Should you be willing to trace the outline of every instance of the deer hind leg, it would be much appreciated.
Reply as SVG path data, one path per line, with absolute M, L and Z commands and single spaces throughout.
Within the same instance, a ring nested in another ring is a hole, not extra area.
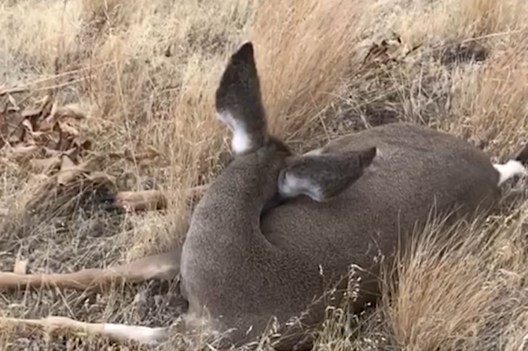
M 23 319 L 7 318 L 3 320 L 8 323 L 14 325 L 39 328 L 51 331 L 57 330 L 82 331 L 88 334 L 97 334 L 116 342 L 127 342 L 134 341 L 146 345 L 155 346 L 161 344 L 169 339 L 169 328 L 163 327 L 155 328 L 122 324 L 102 323 L 88 323 L 75 320 L 65 317 L 55 316 L 51 316 L 43 319 Z
M 170 252 L 162 254 L 150 256 L 125 264 L 103 269 L 86 269 L 72 273 L 54 274 L 23 274 L 0 272 L 0 292 L 28 288 L 48 288 L 52 287 L 63 288 L 68 288 L 82 291 L 87 290 L 96 290 L 109 285 L 113 282 L 128 282 L 135 283 L 153 279 L 166 279 L 168 280 L 176 278 L 179 273 L 181 250 L 175 250 Z

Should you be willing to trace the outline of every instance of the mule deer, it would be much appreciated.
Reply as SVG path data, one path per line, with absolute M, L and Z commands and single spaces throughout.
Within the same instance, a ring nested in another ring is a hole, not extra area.
M 252 340 L 261 334 L 272 317 L 276 317 L 281 326 L 282 337 L 275 346 L 279 349 L 310 347 L 306 332 L 323 320 L 326 306 L 340 302 L 350 264 L 359 267 L 359 296 L 352 309 L 357 310 L 366 302 L 375 302 L 379 296 L 378 275 L 382 266 L 379 254 L 389 261 L 399 246 L 426 224 L 432 213 L 463 217 L 490 210 L 500 197 L 500 185 L 508 179 L 527 172 L 518 160 L 494 165 L 484 153 L 467 143 L 447 134 L 424 127 L 405 123 L 388 124 L 343 137 L 307 154 L 295 155 L 278 139 L 269 135 L 252 44 L 248 41 L 230 57 L 216 93 L 216 107 L 219 118 L 233 133 L 232 148 L 236 156 L 203 195 L 192 215 L 191 223 L 181 250 L 104 270 L 87 270 L 69 274 L 35 275 L 0 274 L 0 289 L 53 285 L 81 289 L 98 286 L 115 279 L 134 281 L 155 278 L 170 278 L 180 274 L 182 293 L 190 305 L 182 320 L 183 330 L 201 327 L 224 334 L 226 342 L 239 345 Z M 145 343 L 157 343 L 167 338 L 169 328 L 155 328 L 110 324 L 90 324 L 59 317 L 51 317 L 44 320 L 12 320 L 18 322 L 91 328 L 112 338 L 136 340 Z M 272 206 L 267 206 L 278 197 L 283 199 Z M 329 288 L 334 288 L 331 294 L 325 295 Z

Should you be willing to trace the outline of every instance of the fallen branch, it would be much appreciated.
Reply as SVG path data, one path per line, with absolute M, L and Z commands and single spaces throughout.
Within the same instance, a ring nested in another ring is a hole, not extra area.
M 158 190 L 145 190 L 143 191 L 122 191 L 117 193 L 115 197 L 114 204 L 123 208 L 128 212 L 144 211 L 165 209 L 167 206 L 167 200 L 164 194 Z M 206 184 L 191 188 L 189 197 L 199 197 L 209 188 L 210 184 Z
M 120 206 L 124 208 L 127 212 L 132 212 L 150 210 L 158 210 L 166 208 L 167 204 L 167 200 L 161 191 L 155 190 L 147 190 L 143 191 L 126 191 L 118 192 L 115 197 L 115 204 Z
M 156 328 L 121 324 L 93 323 L 84 322 L 60 316 L 51 316 L 41 319 L 28 319 L 8 318 L 0 319 L 0 322 L 4 322 L 19 327 L 32 328 L 41 330 L 47 332 L 54 332 L 67 331 L 69 332 L 101 336 L 117 342 L 126 342 L 135 341 L 145 345 L 156 346 L 167 340 L 169 336 L 168 332 L 169 328 L 160 327 Z

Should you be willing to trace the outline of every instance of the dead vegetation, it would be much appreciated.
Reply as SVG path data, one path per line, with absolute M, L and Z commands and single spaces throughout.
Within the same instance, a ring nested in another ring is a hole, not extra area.
M 215 121 L 212 98 L 225 58 L 241 40 L 250 39 L 255 43 L 264 96 L 273 131 L 299 150 L 317 146 L 334 136 L 375 125 L 401 120 L 427 124 L 460 135 L 502 161 L 517 154 L 528 138 L 528 24 L 528 6 L 524 0 L 459 0 L 293 1 L 154 1 L 88 0 L 54 1 L 20 0 L 0 3 L 0 170 L 0 270 L 67 272 L 86 267 L 100 267 L 159 251 L 182 242 L 193 201 L 229 160 L 225 130 Z M 382 305 L 356 318 L 334 310 L 321 330 L 317 348 L 324 350 L 528 350 L 527 204 L 526 200 L 476 224 L 456 228 L 456 239 L 439 254 L 432 228 L 397 269 L 399 285 L 387 285 Z M 175 283 L 151 282 L 136 286 L 116 286 L 101 294 L 60 291 L 32 291 L 0 295 L 1 315 L 22 318 L 40 318 L 52 313 L 91 322 L 115 322 L 154 326 L 169 325 L 183 308 Z M 107 341 L 69 331 L 37 333 L 0 322 L 0 345 L 7 350 L 107 348 Z M 207 345 L 189 345 L 186 339 L 175 334 L 171 347 L 205 349 Z

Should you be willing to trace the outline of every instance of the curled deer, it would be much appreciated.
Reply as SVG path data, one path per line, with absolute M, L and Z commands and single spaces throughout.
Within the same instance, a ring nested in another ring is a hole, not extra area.
M 193 212 L 190 226 L 180 250 L 150 257 L 109 269 L 89 269 L 67 274 L 20 275 L 12 273 L 0 273 L 0 290 L 55 286 L 64 288 L 83 289 L 98 287 L 116 280 L 136 282 L 148 279 L 180 279 L 182 294 L 188 302 L 188 310 L 180 319 L 179 326 L 182 331 L 203 330 L 222 336 L 224 346 L 238 346 L 257 340 L 273 317 L 278 323 L 280 336 L 274 345 L 275 349 L 310 349 L 313 342 L 307 332 L 322 322 L 326 308 L 342 300 L 350 265 L 360 267 L 359 293 L 351 308 L 354 313 L 367 303 L 379 300 L 379 274 L 384 263 L 390 262 L 397 248 L 419 233 L 433 212 L 460 218 L 491 210 L 500 198 L 500 186 L 508 179 L 528 173 L 520 161 L 512 160 L 504 164 L 493 164 L 488 156 L 468 143 L 448 134 L 408 123 L 392 123 L 342 137 L 306 154 L 296 155 L 281 141 L 269 134 L 252 43 L 246 42 L 233 53 L 224 71 L 216 92 L 216 108 L 219 120 L 231 130 L 234 158 L 206 191 Z M 133 340 L 147 344 L 157 344 L 169 339 L 169 327 L 151 328 L 117 324 L 91 324 L 56 316 L 40 320 L 11 320 L 16 322 L 88 328 L 116 340 Z

